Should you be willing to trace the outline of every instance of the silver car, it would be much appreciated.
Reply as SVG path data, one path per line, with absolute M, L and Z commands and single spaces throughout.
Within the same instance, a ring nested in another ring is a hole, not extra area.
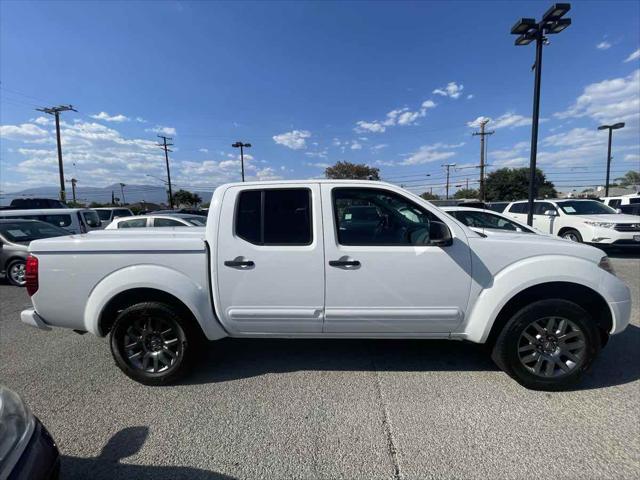
M 25 265 L 28 254 L 28 245 L 33 240 L 52 237 L 69 235 L 69 232 L 59 227 L 41 221 L 33 220 L 16 219 L 12 220 L 6 219 L 0 219 L 0 273 L 3 273 L 11 284 L 18 286 L 24 286 L 26 282 L 25 275 Z

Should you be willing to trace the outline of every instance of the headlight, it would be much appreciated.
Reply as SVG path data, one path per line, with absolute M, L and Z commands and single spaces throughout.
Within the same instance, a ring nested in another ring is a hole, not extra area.
M 601 258 L 599 263 L 598 266 L 609 273 L 613 275 L 616 275 L 615 271 L 612 265 L 608 256 L 605 256 Z
M 591 226 L 605 228 L 613 228 L 615 225 L 615 223 L 607 222 L 587 221 L 584 222 L 584 223 Z
M 0 478 L 6 478 L 9 474 L 20 457 L 30 439 L 35 427 L 35 418 L 18 395 L 12 391 L 0 385 Z

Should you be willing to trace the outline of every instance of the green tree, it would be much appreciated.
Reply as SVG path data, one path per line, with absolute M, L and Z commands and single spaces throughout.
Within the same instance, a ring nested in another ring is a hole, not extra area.
M 461 189 L 457 190 L 454 195 L 455 200 L 456 199 L 474 199 L 479 197 L 479 194 L 478 190 L 469 188 L 470 189 L 464 188 Z
M 431 193 L 429 192 L 425 192 L 421 194 L 420 197 L 426 200 L 438 200 L 439 198 L 439 196 Z
M 103 203 L 94 201 L 90 203 L 89 208 L 97 208 L 101 207 L 110 206 L 110 204 Z
M 619 182 L 620 186 L 625 187 L 635 185 L 640 185 L 640 172 L 631 170 L 626 173 L 623 177 L 616 178 L 615 181 Z
M 194 193 L 181 189 L 176 192 L 173 195 L 174 204 L 178 206 L 183 205 L 197 206 L 202 200 L 200 196 L 196 193 Z
M 488 201 L 510 201 L 528 198 L 529 178 L 529 168 L 503 168 L 490 173 L 485 180 L 485 199 Z M 537 198 L 553 198 L 558 195 L 553 183 L 547 180 L 544 174 L 540 169 L 536 169 Z
M 379 180 L 379 168 L 370 167 L 365 164 L 355 164 L 348 162 L 337 162 L 336 164 L 325 169 L 325 177 L 331 179 L 344 179 L 375 180 Z

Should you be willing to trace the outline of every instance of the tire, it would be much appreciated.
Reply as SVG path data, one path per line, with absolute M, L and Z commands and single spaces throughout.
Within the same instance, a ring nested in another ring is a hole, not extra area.
M 6 271 L 6 277 L 10 284 L 20 287 L 24 287 L 26 285 L 25 270 L 25 260 L 21 259 L 11 261 L 7 266 Z
M 566 239 L 580 243 L 582 243 L 583 239 L 581 235 L 577 230 L 573 229 L 568 229 L 563 231 L 561 238 Z
M 528 389 L 548 391 L 558 391 L 567 389 L 579 382 L 582 376 L 588 369 L 601 348 L 601 336 L 590 314 L 577 304 L 563 299 L 549 299 L 535 302 L 521 309 L 509 320 L 499 335 L 493 348 L 492 357 L 496 364 L 515 380 Z
M 171 384 L 183 377 L 189 372 L 196 348 L 198 338 L 196 330 L 190 321 L 181 317 L 173 307 L 159 302 L 145 302 L 132 305 L 119 313 L 112 328 L 110 343 L 112 355 L 118 367 L 133 380 L 146 385 L 155 386 Z

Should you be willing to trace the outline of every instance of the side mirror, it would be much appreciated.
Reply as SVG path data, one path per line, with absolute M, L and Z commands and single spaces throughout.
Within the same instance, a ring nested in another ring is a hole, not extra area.
M 443 247 L 452 245 L 453 241 L 450 230 L 445 224 L 441 222 L 431 221 L 429 227 L 429 245 Z
M 616 208 L 616 213 L 619 214 L 623 213 L 621 209 L 620 208 Z
M 553 217 L 558 216 L 558 214 L 556 210 L 546 210 L 544 213 L 545 216 Z

